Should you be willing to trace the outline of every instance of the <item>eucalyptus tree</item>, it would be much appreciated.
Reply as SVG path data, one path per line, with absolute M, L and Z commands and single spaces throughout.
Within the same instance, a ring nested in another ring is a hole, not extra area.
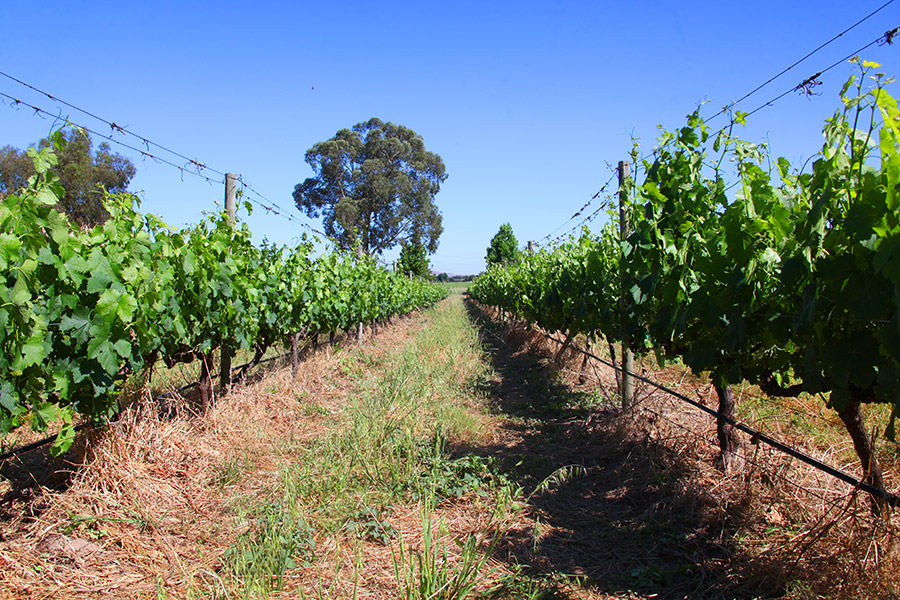
M 306 152 L 305 160 L 313 169 L 315 175 L 294 186 L 293 198 L 298 208 L 312 218 L 322 216 L 325 233 L 345 248 L 359 247 L 366 255 L 379 254 L 397 244 L 419 239 L 431 253 L 435 251 L 442 231 L 442 215 L 433 201 L 447 175 L 440 155 L 427 151 L 422 137 L 407 127 L 372 118 L 349 129 L 341 129 L 330 139 L 316 144 Z

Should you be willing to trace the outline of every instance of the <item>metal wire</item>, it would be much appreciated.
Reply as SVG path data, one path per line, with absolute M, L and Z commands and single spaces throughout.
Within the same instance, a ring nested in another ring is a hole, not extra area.
M 576 351 L 594 359 L 616 370 L 629 375 L 636 379 L 654 387 L 710 415 L 751 436 L 751 439 L 761 441 L 774 448 L 813 467 L 872 495 L 883 499 L 893 507 L 900 506 L 900 497 L 885 490 L 875 487 L 818 460 L 736 420 L 726 417 L 698 402 L 666 386 L 641 375 L 629 371 L 588 351 L 575 347 L 570 346 Z M 542 334 L 559 344 L 565 343 L 548 334 Z
M 798 60 L 782 70 L 737 100 L 729 104 L 714 115 L 706 120 L 707 122 L 725 113 L 730 109 L 753 95 L 814 55 L 829 45 L 854 29 L 893 3 L 896 0 L 890 0 L 884 4 L 816 48 L 808 53 Z

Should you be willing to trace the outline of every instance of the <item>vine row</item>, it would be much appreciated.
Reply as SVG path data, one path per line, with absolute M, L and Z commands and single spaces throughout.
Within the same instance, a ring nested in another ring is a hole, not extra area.
M 628 179 L 622 185 L 629 231 L 623 236 L 610 225 L 596 236 L 585 230 L 581 237 L 527 256 L 517 264 L 490 269 L 469 287 L 472 297 L 553 331 L 623 340 L 636 352 L 654 352 L 661 364 L 677 358 L 697 373 L 709 373 L 719 397 L 718 430 L 722 461 L 726 468 L 739 443 L 729 422 L 735 418 L 732 385 L 745 381 L 757 384 L 770 396 L 820 395 L 836 410 L 852 439 L 868 484 L 883 490 L 883 477 L 861 414 L 862 403 L 884 403 L 894 407 L 887 434 L 894 438 L 894 419 L 900 412 L 900 110 L 884 87 L 888 81 L 875 63 L 859 62 L 859 75 L 851 78 L 841 90 L 842 105 L 823 127 L 825 143 L 808 173 L 794 168 L 783 158 L 772 158 L 767 148 L 735 137 L 732 131 L 745 120 L 742 112 L 732 114 L 732 125 L 712 137 L 697 111 L 676 132 L 664 132 L 651 158 L 644 161 L 646 176 L 640 184 Z M 725 174 L 733 165 L 738 183 L 734 196 L 728 196 Z
M 273 343 L 296 343 L 299 334 L 313 336 L 373 323 L 436 301 L 445 294 L 439 286 L 401 277 L 378 266 L 373 258 L 334 251 L 315 258 L 311 241 L 305 238 L 294 248 L 252 244 L 247 224 L 233 224 L 224 213 L 212 215 L 195 227 L 175 230 L 153 215 L 138 213 L 139 199 L 132 194 L 107 195 L 106 207 L 111 216 L 105 223 L 88 230 L 77 228 L 55 206 L 64 192 L 52 170 L 57 160 L 52 148 L 29 150 L 37 171 L 23 190 L 0 200 L 0 435 L 30 421 L 35 430 L 45 430 L 51 421 L 62 424 L 55 450 L 62 451 L 73 442 L 75 416 L 97 421 L 110 418 L 118 411 L 117 397 L 127 376 L 163 360 L 169 365 L 200 359 L 204 409 L 210 401 L 210 356 L 216 351 L 228 357 L 238 348 L 255 348 L 258 359 Z

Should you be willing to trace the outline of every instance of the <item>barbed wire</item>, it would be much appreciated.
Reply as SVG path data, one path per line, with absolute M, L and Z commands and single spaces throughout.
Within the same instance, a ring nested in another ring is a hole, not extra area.
M 593 202 L 605 192 L 616 176 L 615 170 L 614 169 L 612 175 L 590 199 L 590 200 L 558 227 L 552 231 L 550 233 L 535 241 L 535 245 L 539 246 L 543 244 L 544 240 L 548 240 L 558 231 L 570 222 L 580 216 L 584 211 L 588 209 Z M 595 211 L 593 216 L 600 211 Z M 610 166 L 608 162 L 607 164 L 608 168 Z
M 895 37 L 900 36 L 900 27 L 895 27 L 846 56 L 805 79 L 796 85 L 746 113 L 745 118 L 771 105 L 792 93 L 797 92 L 816 96 L 815 88 L 823 84 L 819 78 L 824 74 L 853 58 L 874 45 L 888 45 L 893 43 Z M 780 77 L 876 14 L 894 2 L 894 0 L 889 1 L 826 42 L 807 54 L 802 58 L 769 79 L 706 120 L 707 122 L 727 112 L 739 103 L 750 97 Z M 601 210 L 594 211 L 590 216 L 562 234 L 551 240 L 552 236 L 588 208 L 601 192 L 597 192 L 587 204 L 553 231 L 538 240 L 537 244 L 542 245 L 543 240 L 549 240 L 548 246 L 558 243 L 598 215 Z M 653 149 L 635 162 L 632 171 L 632 179 L 636 178 L 637 173 L 643 164 L 654 155 L 657 149 Z M 713 139 L 733 125 L 728 124 L 709 136 Z M 735 187 L 739 182 L 734 182 L 727 187 L 726 191 Z M 604 188 L 612 181 L 611 177 Z
M 611 210 L 613 198 L 611 194 L 607 194 L 604 198 L 604 202 L 596 209 L 580 221 L 566 231 L 547 242 L 547 246 L 554 246 L 571 237 L 574 232 L 582 228 L 601 214 Z M 614 173 L 613 177 L 617 176 Z
M 110 134 L 105 134 L 65 118 L 65 123 L 82 129 L 96 136 L 138 153 L 143 157 L 179 170 L 182 175 L 186 172 L 201 178 L 210 183 L 224 183 L 225 173 L 131 131 L 124 127 L 43 90 L 5 72 L 0 71 L 0 75 L 50 99 L 104 124 L 110 128 Z M 821 85 L 820 76 L 874 45 L 892 44 L 900 29 L 895 27 L 847 56 L 804 80 L 797 85 L 745 114 L 749 116 L 778 101 L 792 92 L 815 94 L 814 88 Z M 727 112 L 818 52 L 875 15 L 895 1 L 890 0 L 761 84 L 708 119 L 712 119 Z M 241 178 L 241 182 L 245 190 L 256 196 L 247 195 L 248 199 L 270 213 L 302 226 L 330 240 L 329 236 L 292 216 L 289 212 L 257 191 Z M 537 246 L 552 238 L 553 234 L 578 217 L 603 193 L 615 176 L 615 171 L 611 177 L 589 201 L 558 227 L 537 241 Z M 60 119 L 57 115 L 1 91 L 0 96 L 11 101 L 10 107 L 22 105 L 29 107 L 37 114 L 45 115 Z M 563 234 L 553 239 L 550 243 L 557 243 L 593 219 L 608 206 L 602 206 Z M 113 133 L 128 135 L 140 141 L 148 150 L 143 150 L 114 138 Z M 168 159 L 150 152 L 151 146 L 185 161 L 182 166 Z M 635 175 L 642 164 L 654 154 L 655 150 L 637 160 L 634 169 Z M 203 174 L 205 170 L 220 176 L 222 180 L 215 180 Z M 716 132 L 716 136 L 723 132 L 729 125 Z
M 244 197 L 249 201 L 261 207 L 269 213 L 283 218 L 302 227 L 307 229 L 316 235 L 331 240 L 329 236 L 308 224 L 298 219 L 287 210 L 275 202 L 265 196 L 254 188 L 244 179 L 242 175 L 238 175 L 237 181 L 241 184 Z
M 745 116 L 749 116 L 776 102 L 782 98 L 794 92 L 804 93 L 810 96 L 810 91 L 815 87 L 822 83 L 817 79 L 822 75 L 858 56 L 867 49 L 875 45 L 888 45 L 893 44 L 893 40 L 900 32 L 900 27 L 894 27 L 879 37 L 816 73 L 805 79 L 794 87 L 780 94 L 769 101 L 748 112 Z M 726 129 L 722 127 L 716 135 Z
M 224 184 L 225 173 L 195 159 L 191 159 L 184 155 L 129 131 L 88 111 L 75 106 L 7 74 L 0 71 L 0 74 L 43 94 L 49 98 L 110 126 L 111 132 L 107 134 L 57 114 L 1 91 L 0 97 L 7 100 L 11 108 L 26 107 L 42 118 L 51 117 L 56 121 L 62 121 L 64 126 L 74 127 L 136 153 L 143 158 L 178 170 L 183 178 L 185 173 L 198 177 L 210 184 Z M 309 230 L 314 234 L 334 243 L 333 239 L 321 231 L 300 220 L 283 207 L 265 196 L 249 184 L 243 177 L 239 175 L 238 180 L 241 185 L 244 196 L 247 200 L 263 209 L 269 214 L 275 215 Z M 147 149 L 146 151 L 111 136 L 116 132 L 128 134 L 142 141 Z M 187 162 L 180 165 L 167 158 L 155 154 L 149 151 L 150 146 L 161 149 Z M 203 174 L 203 170 L 220 176 L 220 178 L 213 178 Z
M 110 135 L 99 132 L 91 128 L 66 118 L 62 118 L 57 114 L 52 113 L 35 105 L 17 98 L 4 92 L 0 91 L 0 97 L 7 99 L 11 108 L 22 106 L 32 109 L 37 115 L 45 115 L 63 121 L 64 125 L 72 126 L 135 152 L 155 162 L 175 168 L 183 174 L 188 173 L 203 179 L 209 183 L 224 183 L 224 174 L 190 158 L 185 165 L 179 165 L 169 160 L 116 139 Z M 203 169 L 221 175 L 222 179 L 213 179 L 201 173 Z
M 611 208 L 611 201 L 610 197 L 607 197 L 605 202 L 598 208 L 582 220 L 572 227 L 549 242 L 548 245 L 551 246 L 558 244 L 567 239 L 576 231 L 582 228 L 602 213 Z
M 739 103 L 749 98 L 814 55 L 837 40 L 877 14 L 887 7 L 895 2 L 895 0 L 890 0 L 884 4 L 819 46 L 753 89 L 737 100 L 728 104 L 717 113 L 706 119 L 707 122 L 724 114 L 735 107 Z
M 104 133 L 44 109 L 6 93 L 0 91 L 0 97 L 9 100 L 11 109 L 23 106 L 32 109 L 36 115 L 53 117 L 55 121 L 62 120 L 64 125 L 78 128 L 100 138 L 137 153 L 142 157 L 179 170 L 182 176 L 186 173 L 199 177 L 209 183 L 224 184 L 226 173 L 185 155 L 145 137 L 132 132 L 116 123 L 51 94 L 7 73 L 0 71 L 1 75 L 56 102 L 98 121 L 111 128 L 109 134 Z M 240 183 L 243 198 L 272 215 L 277 216 L 308 230 L 315 236 L 336 247 L 340 247 L 338 240 L 296 217 L 289 211 L 254 188 L 242 175 L 238 175 L 236 180 Z M 116 133 L 132 136 L 143 144 L 146 150 L 134 146 L 112 136 Z M 171 160 L 151 152 L 150 147 L 156 148 L 185 161 L 183 165 L 177 164 Z M 203 174 L 203 170 L 217 175 L 221 178 L 215 179 Z
M 814 89 L 822 84 L 820 77 L 830 71 L 856 57 L 869 48 L 876 45 L 880 46 L 893 44 L 894 40 L 900 33 L 900 27 L 895 27 L 886 31 L 882 35 L 836 61 L 819 71 L 805 78 L 797 84 L 751 110 L 743 115 L 744 119 L 772 105 L 789 95 L 796 92 L 808 95 L 818 95 Z M 714 139 L 733 125 L 731 122 L 709 135 L 709 139 Z M 639 159 L 638 163 L 642 164 L 649 160 L 659 148 L 655 148 Z M 706 121 L 716 117 L 732 108 L 737 102 L 730 105 Z M 896 0 L 892 0 L 881 7 L 883 8 Z M 777 78 L 780 74 L 771 79 Z
M 68 107 L 82 114 L 90 117 L 108 126 L 111 134 L 115 132 L 131 136 L 143 143 L 149 152 L 151 146 L 157 148 L 192 164 L 199 170 L 208 170 L 224 178 L 225 173 L 212 168 L 183 154 L 170 149 L 147 138 L 132 132 L 113 121 L 108 120 L 78 106 L 64 100 L 0 70 L 0 75 L 9 79 L 25 87 L 45 96 L 51 100 Z

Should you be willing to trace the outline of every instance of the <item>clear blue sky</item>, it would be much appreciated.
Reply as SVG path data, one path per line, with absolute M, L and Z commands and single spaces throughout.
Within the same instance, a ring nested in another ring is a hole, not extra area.
M 302 158 L 308 147 L 372 116 L 408 126 L 423 136 L 427 149 L 442 155 L 449 176 L 436 200 L 443 214 L 444 232 L 431 266 L 440 272 L 473 273 L 481 271 L 487 244 L 502 223 L 510 222 L 519 241 L 537 240 L 559 227 L 611 177 L 607 165 L 627 157 L 634 136 L 649 151 L 661 125 L 673 130 L 703 100 L 707 116 L 740 97 L 887 2 L 818 0 L 733 2 L 647 1 L 621 2 L 346 2 L 117 2 L 68 0 L 34 3 L 0 0 L 3 23 L 0 70 L 217 170 L 240 173 L 252 187 L 305 222 L 321 226 L 296 212 L 291 196 L 294 185 L 313 174 Z M 820 77 L 819 97 L 793 93 L 753 116 L 742 137 L 769 142 L 774 153 L 802 163 L 820 148 L 822 121 L 838 107 L 838 90 L 853 68 L 843 64 Z M 177 226 L 198 221 L 224 197 L 222 188 L 112 145 L 136 164 L 138 172 L 130 188 L 143 196 L 142 208 Z M 749 111 L 900 25 L 900 2 L 896 2 L 737 106 Z M 25 108 L 0 105 L 0 145 L 27 146 L 46 136 L 54 124 Z M 247 219 L 256 238 L 291 244 L 302 231 L 297 224 L 258 209 Z M 99 131 L 110 129 L 0 76 L 0 91 Z M 889 75 L 900 76 L 900 39 L 893 45 L 867 49 L 862 58 L 880 62 Z

